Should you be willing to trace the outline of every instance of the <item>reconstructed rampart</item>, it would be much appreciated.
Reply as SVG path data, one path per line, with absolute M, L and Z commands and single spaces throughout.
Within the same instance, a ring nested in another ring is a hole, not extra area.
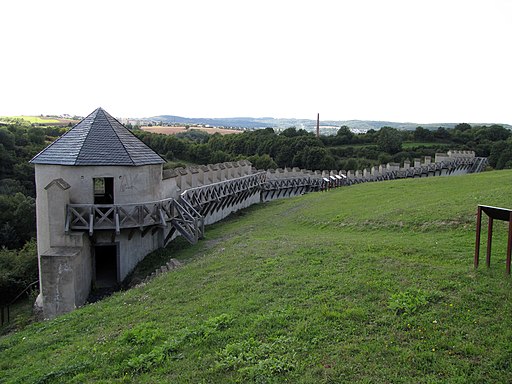
M 358 183 L 407 178 L 452 175 L 482 171 L 487 161 L 483 158 L 477 158 L 473 152 L 451 151 L 445 154 L 437 154 L 434 161 L 429 157 L 399 164 L 392 163 L 357 171 L 332 170 L 316 171 L 293 168 L 270 170 L 255 170 L 249 161 L 230 162 L 164 170 L 160 164 L 131 167 L 74 167 L 55 165 L 36 164 L 36 182 L 38 186 L 38 240 L 40 267 L 41 294 L 39 301 L 45 317 L 50 318 L 69 311 L 85 303 L 91 288 L 99 285 L 104 268 L 113 269 L 114 281 L 120 283 L 146 255 L 159 248 L 164 247 L 178 235 L 184 236 L 189 242 L 194 243 L 204 236 L 204 226 L 221 220 L 234 212 L 254 204 Z M 92 183 L 100 177 L 113 179 L 112 192 L 115 196 L 115 204 L 99 204 L 91 199 Z M 104 266 L 104 260 L 112 258 L 111 265 Z

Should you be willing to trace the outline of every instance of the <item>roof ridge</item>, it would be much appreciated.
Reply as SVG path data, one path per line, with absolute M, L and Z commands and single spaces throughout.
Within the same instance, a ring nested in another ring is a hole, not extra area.
M 145 143 L 137 136 L 131 131 L 127 128 L 124 125 L 111 115 L 108 112 L 104 111 L 104 112 L 118 123 L 123 127 L 125 131 L 135 138 L 143 145 L 148 149 L 155 153 L 156 155 L 166 162 L 160 155 Z M 117 134 L 116 130 L 114 129 L 113 129 L 116 135 L 120 140 L 123 146 L 129 155 L 130 159 L 135 163 L 131 157 L 131 155 L 127 148 L 125 146 L 123 140 L 121 140 Z M 109 123 L 110 125 L 110 120 Z
M 92 115 L 95 114 L 95 115 L 92 122 L 91 123 L 91 127 L 95 120 L 99 111 L 103 109 L 100 107 L 98 107 L 91 113 L 81 121 L 77 125 L 84 121 Z M 84 148 L 84 147 L 83 143 L 80 147 L 80 150 L 79 150 L 74 162 L 74 165 L 76 165 Z M 88 129 L 85 138 L 84 137 L 83 142 L 84 144 L 91 133 L 91 129 Z
M 113 117 L 107 112 L 101 108 L 99 108 L 103 113 L 104 116 L 108 123 L 108 124 L 117 138 L 126 152 L 126 153 L 133 165 L 136 165 L 135 162 L 132 157 L 130 152 L 126 147 L 124 141 L 119 137 L 118 133 L 114 127 L 113 126 L 109 118 L 110 117 L 111 118 L 120 125 L 126 130 L 128 131 L 128 129 L 121 124 L 118 120 Z

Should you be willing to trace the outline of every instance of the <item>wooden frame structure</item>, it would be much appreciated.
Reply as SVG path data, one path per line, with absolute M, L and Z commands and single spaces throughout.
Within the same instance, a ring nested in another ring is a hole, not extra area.
M 156 201 L 128 204 L 67 204 L 67 212 L 64 231 L 77 230 L 87 231 L 91 237 L 96 230 L 108 230 L 113 231 L 113 238 L 121 233 L 121 229 L 131 229 L 131 234 L 136 230 L 140 230 L 144 236 L 150 229 L 170 227 L 163 244 L 167 245 L 177 231 L 193 244 L 204 236 L 205 217 L 221 210 L 228 209 L 257 194 L 262 193 L 261 200 L 266 201 L 281 197 L 288 197 L 312 191 L 322 190 L 328 186 L 320 177 L 300 177 L 285 179 L 267 180 L 265 171 L 253 174 L 185 190 L 178 198 L 169 198 Z M 331 176 L 336 186 L 341 185 L 344 178 L 340 176 L 335 177 Z
M 490 267 L 492 240 L 493 223 L 494 219 L 508 222 L 508 240 L 506 260 L 506 272 L 509 276 L 511 272 L 512 235 L 512 210 L 510 209 L 496 207 L 483 205 L 478 205 L 477 211 L 476 228 L 475 254 L 474 259 L 474 267 L 477 268 L 479 264 L 480 240 L 481 230 L 482 212 L 488 216 L 487 250 L 486 255 L 486 263 L 487 267 Z

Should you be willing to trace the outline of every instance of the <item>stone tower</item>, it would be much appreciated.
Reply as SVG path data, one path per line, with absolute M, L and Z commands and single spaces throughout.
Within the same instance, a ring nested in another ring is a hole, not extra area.
M 166 233 L 165 221 L 162 214 L 166 198 L 172 194 L 173 185 L 162 181 L 162 165 L 165 161 L 104 110 L 98 108 L 30 161 L 35 165 L 37 219 L 37 238 L 40 279 L 40 294 L 36 303 L 42 310 L 45 318 L 52 318 L 84 304 L 92 286 L 102 287 L 115 285 L 122 281 L 140 260 L 150 252 L 162 246 Z

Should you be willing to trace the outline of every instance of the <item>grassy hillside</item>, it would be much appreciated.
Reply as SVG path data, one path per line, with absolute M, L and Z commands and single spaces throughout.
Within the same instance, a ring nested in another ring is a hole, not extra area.
M 423 383 L 512 382 L 512 279 L 505 275 L 506 225 L 495 222 L 494 257 L 491 268 L 473 269 L 475 211 L 477 204 L 512 206 L 512 171 L 502 171 L 468 176 L 395 181 L 367 184 L 257 206 L 207 229 L 207 239 L 168 254 L 186 263 L 180 270 L 160 276 L 147 285 L 124 292 L 51 321 L 41 322 L 0 339 L 0 382 L 43 383 L 120 382 L 134 383 L 271 382 L 335 383 L 343 382 L 390 383 Z

